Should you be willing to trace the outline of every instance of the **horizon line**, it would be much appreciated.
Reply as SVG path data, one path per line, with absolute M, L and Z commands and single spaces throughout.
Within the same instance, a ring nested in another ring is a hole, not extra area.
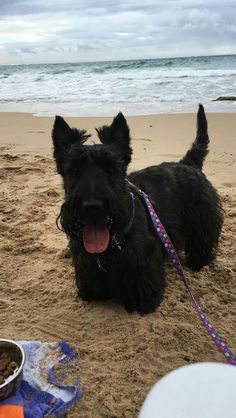
M 17 66 L 38 65 L 51 65 L 72 64 L 92 64 L 96 63 L 117 62 L 121 62 L 142 61 L 168 59 L 194 58 L 215 57 L 225 57 L 236 56 L 236 52 L 231 54 L 219 54 L 201 55 L 197 55 L 175 56 L 170 57 L 172 56 L 149 58 L 137 58 L 127 59 L 123 58 L 119 59 L 111 59 L 84 61 L 77 61 L 45 62 L 31 63 L 5 64 L 1 64 L 0 62 L 0 67 L 9 66 Z

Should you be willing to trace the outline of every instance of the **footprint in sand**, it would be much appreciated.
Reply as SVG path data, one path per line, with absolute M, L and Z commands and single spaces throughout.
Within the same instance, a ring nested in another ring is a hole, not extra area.
M 13 214 L 14 211 L 15 213 L 15 208 L 11 207 L 0 207 L 0 212 L 4 214 L 4 215 Z
M 22 166 L 6 166 L 3 168 L 7 171 L 15 171 L 20 172 L 20 171 L 22 168 Z
M 41 172 L 43 171 L 41 167 L 22 167 L 21 173 L 24 174 L 30 172 Z
M 0 299 L 0 310 L 2 310 L 6 309 L 10 306 L 10 302 L 8 300 L 4 299 Z
M 45 212 L 37 212 L 32 210 L 31 213 L 28 218 L 29 220 L 34 222 L 34 223 L 38 222 L 42 222 L 46 220 L 47 216 L 47 213 Z M 33 218 L 31 216 L 32 214 Z
M 5 160 L 10 161 L 14 161 L 18 159 L 19 157 L 14 155 L 14 156 L 10 154 L 4 154 L 0 156 Z
M 19 175 L 30 173 L 28 172 L 42 173 L 42 171 L 43 171 L 41 167 L 33 167 L 28 166 L 28 167 L 23 165 L 21 166 L 16 166 L 10 165 L 12 166 L 7 166 L 3 167 L 4 170 L 8 172 L 12 172 L 14 173 L 21 174 Z
M 233 218 L 235 218 L 236 216 L 236 209 L 235 209 L 228 210 L 228 214 L 227 212 L 228 217 Z
M 3 150 L 3 152 L 8 150 L 11 148 L 8 146 L 1 146 L 0 148 L 0 152 L 2 152 Z
M 44 188 L 46 189 L 42 190 L 40 194 L 43 195 L 47 195 L 47 196 L 52 198 L 56 198 L 60 197 L 60 195 L 55 189 L 51 188 Z

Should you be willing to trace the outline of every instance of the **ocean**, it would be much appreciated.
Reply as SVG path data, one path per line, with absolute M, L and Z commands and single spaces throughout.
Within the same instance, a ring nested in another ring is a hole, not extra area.
M 203 103 L 208 112 L 236 112 L 236 102 L 226 101 L 212 101 L 220 96 L 236 96 L 236 55 L 230 56 L 212 56 L 152 59 L 83 63 L 81 63 L 0 66 L 0 111 L 12 111 L 29 112 L 39 116 L 51 116 L 58 114 L 65 116 L 113 116 L 120 110 L 126 115 L 139 115 L 159 113 L 195 112 L 199 102 Z

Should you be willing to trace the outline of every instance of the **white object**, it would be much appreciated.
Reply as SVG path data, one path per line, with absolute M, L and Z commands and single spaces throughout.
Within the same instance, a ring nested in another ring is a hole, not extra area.
M 236 366 L 218 363 L 196 363 L 196 364 L 185 366 L 175 370 L 170 373 L 153 386 L 144 402 L 140 413 L 139 418 L 236 418 Z

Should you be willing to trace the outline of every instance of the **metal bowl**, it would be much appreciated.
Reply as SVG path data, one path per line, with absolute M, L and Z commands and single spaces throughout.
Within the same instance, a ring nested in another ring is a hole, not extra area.
M 13 373 L 8 377 L 6 379 L 0 386 L 0 401 L 2 401 L 13 394 L 19 387 L 22 379 L 24 362 L 25 362 L 25 354 L 23 349 L 20 345 L 15 342 L 11 340 L 4 339 L 0 339 L 0 354 L 5 353 L 9 354 L 11 356 L 11 360 L 17 364 L 17 367 Z

